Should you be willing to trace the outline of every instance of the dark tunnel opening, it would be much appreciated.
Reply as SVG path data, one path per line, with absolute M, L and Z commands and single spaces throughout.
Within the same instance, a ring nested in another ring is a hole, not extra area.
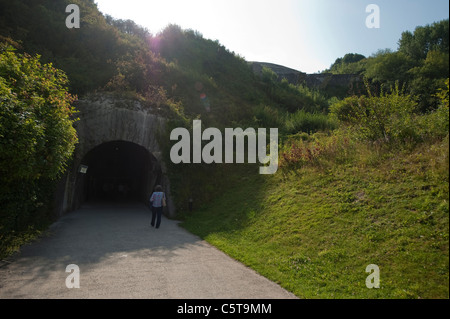
M 83 178 L 83 202 L 111 201 L 139 201 L 146 202 L 151 192 L 156 185 L 161 183 L 161 169 L 156 158 L 143 147 L 131 142 L 119 141 L 105 142 L 91 150 L 83 159 L 82 164 L 87 166 L 87 171 Z

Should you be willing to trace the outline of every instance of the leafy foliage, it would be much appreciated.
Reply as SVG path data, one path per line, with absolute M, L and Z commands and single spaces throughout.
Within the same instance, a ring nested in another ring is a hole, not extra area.
M 427 56 L 430 51 L 447 52 L 449 51 L 449 19 L 431 24 L 433 25 L 420 26 L 415 29 L 414 33 L 407 31 L 403 32 L 400 40 L 399 41 L 399 51 L 407 55 L 417 61 L 426 59 Z
M 20 179 L 34 180 L 41 177 L 48 178 L 54 178 L 65 170 L 65 164 L 73 152 L 77 139 L 75 130 L 72 125 L 74 110 L 71 104 L 75 100 L 74 96 L 68 94 L 66 89 L 67 79 L 63 72 L 54 68 L 51 64 L 42 65 L 39 61 L 39 57 L 32 57 L 27 55 L 15 54 L 11 47 L 0 46 L 0 53 L 0 143 L 1 147 L 0 158 L 0 174 L 2 182 L 8 182 Z
M 16 53 L 10 45 L 0 44 L 0 243 L 0 256 L 7 254 L 18 245 L 22 243 L 22 238 L 32 237 L 38 234 L 41 227 L 45 227 L 52 217 L 51 205 L 55 184 L 55 179 L 65 171 L 67 162 L 72 155 L 78 138 L 73 125 L 75 112 L 72 106 L 75 97 L 67 92 L 67 78 L 64 72 L 55 68 L 50 64 L 41 64 L 38 56 L 33 57 L 29 55 Z
M 368 58 L 364 58 L 360 55 L 350 54 L 336 60 L 327 72 L 338 74 L 354 73 L 363 75 L 370 82 L 387 90 L 395 86 L 396 81 L 407 89 L 408 93 L 418 97 L 418 109 L 424 113 L 437 109 L 439 101 L 434 94 L 439 90 L 445 88 L 445 80 L 449 75 L 449 20 L 447 19 L 429 25 L 417 27 L 413 33 L 406 31 L 402 34 L 397 51 L 385 50 L 380 50 Z
M 320 131 L 328 131 L 337 128 L 337 123 L 325 113 L 313 113 L 302 110 L 299 110 L 293 113 L 288 112 L 271 107 L 261 105 L 254 109 L 254 119 L 258 126 L 265 127 L 278 127 L 281 134 L 286 135 L 295 134 L 301 132 L 312 133 Z
M 356 53 L 348 53 L 342 58 L 338 58 L 333 64 L 326 72 L 337 74 L 358 74 L 362 73 L 364 67 L 364 63 L 366 59 L 366 56 Z
M 411 138 L 415 138 L 414 121 L 414 112 L 417 107 L 417 104 L 412 96 L 402 93 L 397 85 L 391 93 L 381 93 L 380 96 L 373 96 L 368 88 L 368 96 L 355 96 L 349 97 L 331 106 L 331 113 L 344 123 L 355 126 L 362 137 L 371 141 L 399 142 Z

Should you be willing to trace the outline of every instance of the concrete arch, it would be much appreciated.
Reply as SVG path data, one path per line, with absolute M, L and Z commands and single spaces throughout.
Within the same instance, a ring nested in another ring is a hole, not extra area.
M 143 147 L 131 142 L 121 141 L 110 141 L 97 146 L 88 152 L 82 160 L 82 165 L 87 169 L 86 173 L 82 175 L 81 190 L 80 190 L 83 202 L 102 201 L 106 200 L 111 201 L 120 201 L 137 200 L 145 202 L 157 184 L 162 184 L 162 174 L 161 167 L 157 159 Z
M 137 101 L 118 98 L 111 95 L 93 95 L 77 102 L 76 107 L 79 120 L 75 125 L 77 131 L 79 142 L 76 148 L 72 164 L 66 175 L 61 181 L 57 196 L 58 203 L 56 203 L 59 214 L 79 208 L 85 202 L 94 199 L 101 199 L 100 193 L 103 193 L 103 186 L 112 183 L 117 192 L 121 182 L 128 185 L 137 200 L 144 201 L 156 183 L 161 184 L 166 192 L 168 199 L 168 212 L 171 217 L 175 214 L 170 194 L 170 184 L 166 172 L 157 138 L 160 131 L 165 128 L 166 119 L 158 114 L 155 109 L 145 108 Z M 87 172 L 82 172 L 79 168 L 87 166 Z M 122 173 L 113 171 L 122 169 Z M 136 172 L 140 170 L 140 175 Z

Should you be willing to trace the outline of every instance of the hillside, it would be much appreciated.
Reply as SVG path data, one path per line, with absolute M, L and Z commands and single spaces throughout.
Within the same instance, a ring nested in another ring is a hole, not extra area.
M 167 118 L 167 130 L 157 137 L 163 154 L 179 218 L 186 228 L 301 297 L 308 298 L 448 298 L 449 191 L 448 187 L 449 73 L 448 20 L 417 28 L 416 32 L 402 34 L 398 51 L 380 51 L 369 58 L 352 53 L 337 59 L 327 72 L 311 75 L 267 62 L 248 62 L 216 41 L 205 39 L 200 32 L 170 25 L 157 34 L 152 34 L 132 21 L 119 20 L 100 14 L 93 0 L 0 0 L 0 62 L 20 56 L 24 61 L 51 63 L 47 68 L 60 73 L 59 79 L 67 77 L 67 92 L 60 86 L 62 96 L 88 96 L 93 93 L 107 93 L 159 108 Z M 194 119 L 201 119 L 203 127 L 226 128 L 279 128 L 279 170 L 274 176 L 261 176 L 254 164 L 173 164 L 169 156 L 172 143 L 169 137 L 172 128 L 183 127 L 191 130 Z M 1 256 L 6 255 L 45 229 L 54 217 L 51 211 L 56 178 L 44 179 L 35 174 L 34 180 L 8 178 L 11 186 L 2 183 L 0 208 Z M 66 5 L 70 3 L 78 4 L 82 12 L 82 27 L 78 30 L 67 29 L 64 24 Z M 3 95 L 19 105 L 23 102 L 11 93 L 16 80 L 7 78 L 11 68 L 5 61 L 0 72 Z M 366 266 L 371 264 L 380 266 L 381 289 L 366 289 Z M 1 165 L 7 168 L 9 164 L 2 148 L 0 154 Z M 0 128 L 6 130 L 12 120 L 5 117 Z M 187 205 L 189 198 L 194 198 L 194 210 L 190 212 Z M 0 142 L 15 146 L 16 137 Z M 32 96 L 45 103 L 49 96 Z M 3 110 L 14 109 L 0 100 Z M 13 115 L 20 120 L 21 111 L 12 110 Z M 24 87 L 23 96 L 29 104 L 28 91 Z M 46 162 L 52 159 L 46 154 L 41 159 Z
M 246 61 L 216 41 L 205 39 L 198 31 L 184 30 L 173 24 L 154 36 L 132 21 L 119 20 L 101 14 L 93 0 L 12 0 L 0 0 L 0 52 L 2 91 L 11 93 L 18 88 L 15 77 L 21 78 L 19 72 L 15 74 L 7 61 L 14 60 L 18 65 L 33 62 L 37 73 L 41 65 L 60 74 L 59 79 L 68 78 L 61 87 L 64 96 L 82 99 L 91 94 L 111 94 L 123 99 L 136 100 L 147 107 L 156 107 L 169 121 L 168 129 L 175 127 L 190 127 L 193 119 L 201 118 L 205 126 L 222 128 L 232 126 L 258 126 L 268 124 L 267 120 L 273 120 L 272 111 L 279 113 L 280 131 L 288 133 L 304 128 L 316 130 L 329 124 L 323 113 L 317 117 L 319 121 L 314 122 L 314 116 L 309 116 L 306 124 L 300 121 L 283 124 L 288 112 L 292 112 L 321 111 L 327 108 L 326 99 L 314 92 L 292 86 L 282 85 L 270 77 L 263 78 L 256 76 Z M 9 168 L 13 157 L 19 163 L 30 163 L 31 157 L 24 154 L 22 145 L 34 145 L 35 139 L 24 138 L 25 143 L 19 143 L 19 135 L 11 132 L 10 127 L 22 128 L 20 107 L 14 108 L 2 101 L 2 115 L 0 125 L 1 144 L 0 163 L 4 169 L 0 191 L 0 234 L 1 240 L 0 255 L 7 254 L 44 230 L 57 216 L 53 210 L 55 189 L 58 179 L 54 177 L 47 179 L 38 171 L 31 180 L 17 178 Z M 183 167 L 171 167 L 173 192 L 177 206 L 182 209 L 188 192 L 195 179 L 207 176 L 209 169 L 199 165 L 195 169 Z M 36 167 L 40 167 L 51 158 L 45 145 L 54 140 L 65 141 L 64 135 L 46 137 L 44 126 L 33 120 L 42 116 L 27 97 L 39 93 L 20 91 L 20 96 L 25 97 L 34 131 L 42 135 L 39 150 L 36 154 Z M 76 4 L 80 7 L 81 25 L 80 29 L 68 29 L 65 24 L 67 15 L 65 9 L 68 4 Z M 200 181 L 204 201 L 211 199 L 225 185 Z M 168 135 L 160 137 L 163 150 L 170 148 Z M 50 105 L 53 101 L 46 92 L 39 100 Z M 22 101 L 11 96 L 8 100 L 20 106 Z M 70 160 L 58 163 L 61 168 L 70 166 Z M 22 136 L 34 136 L 27 130 Z M 29 84 L 20 82 L 25 87 L 31 91 Z M 47 81 L 32 81 L 33 85 Z M 207 177 L 215 180 L 215 173 Z M 73 155 L 68 148 L 69 157 Z M 198 168 L 197 175 L 192 174 Z
M 234 186 L 207 205 L 187 216 L 183 226 L 229 254 L 302 298 L 329 298 L 333 299 L 364 298 L 449 298 L 448 282 L 449 250 L 448 229 L 449 225 L 448 206 L 448 154 L 449 148 L 448 139 L 431 145 L 423 146 L 413 152 L 385 153 L 381 158 L 376 150 L 357 151 L 344 157 L 345 161 L 339 164 L 329 157 L 296 169 L 283 170 L 274 176 L 264 178 L 250 174 L 235 177 L 230 183 Z M 365 270 L 369 264 L 378 264 L 380 271 L 380 289 L 367 289 L 365 282 L 368 275 Z
M 305 73 L 280 65 L 271 63 L 263 62 L 249 62 L 253 70 L 257 75 L 262 76 L 262 68 L 268 68 L 275 72 L 280 79 L 280 80 L 284 78 L 288 80 L 289 83 L 294 84 L 298 84 L 300 79 L 306 75 Z

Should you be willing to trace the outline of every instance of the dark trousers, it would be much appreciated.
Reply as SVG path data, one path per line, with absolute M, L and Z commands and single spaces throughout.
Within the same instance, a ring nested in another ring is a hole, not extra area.
M 153 207 L 152 205 L 152 217 L 151 226 L 155 226 L 155 218 L 156 220 L 156 228 L 159 228 L 161 221 L 162 211 L 162 207 Z

